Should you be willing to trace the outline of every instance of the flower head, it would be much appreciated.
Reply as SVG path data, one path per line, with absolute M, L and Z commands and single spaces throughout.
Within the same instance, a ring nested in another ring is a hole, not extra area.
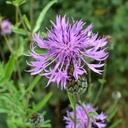
M 12 29 L 9 27 L 12 25 L 9 20 L 5 19 L 1 21 L 1 25 L 2 29 L 0 33 L 2 34 L 0 35 L 7 34 L 11 34 L 12 33 Z
M 106 126 L 105 121 L 105 120 L 107 117 L 102 111 L 100 114 L 96 116 L 97 115 L 91 114 L 92 119 L 91 117 L 90 119 L 89 128 L 95 127 L 98 128 L 104 128 Z M 76 109 L 77 121 L 76 119 L 77 123 L 76 128 L 86 128 L 88 123 L 88 118 L 86 114 L 81 106 L 77 105 Z M 74 112 L 71 112 L 67 111 L 67 113 L 68 117 L 64 116 L 64 120 L 66 121 L 66 128 L 74 128 L 74 121 L 70 118 L 74 118 Z M 87 113 L 92 112 L 96 112 L 97 109 L 95 107 L 94 109 L 92 105 L 84 105 L 86 104 L 83 105 L 85 109 L 87 112 Z M 94 120 L 95 118 L 95 122 Z
M 87 71 L 84 69 L 86 64 L 90 69 L 99 74 L 101 74 L 103 71 L 97 68 L 103 67 L 101 66 L 105 65 L 100 62 L 104 60 L 108 57 L 108 53 L 106 51 L 105 44 L 106 46 L 107 42 L 105 38 L 98 38 L 98 34 L 94 34 L 91 32 L 92 24 L 87 27 L 88 28 L 82 29 L 85 24 L 82 20 L 78 21 L 74 21 L 74 19 L 72 19 L 72 24 L 69 23 L 69 20 L 66 20 L 66 14 L 64 17 L 58 16 L 56 18 L 56 23 L 55 23 L 51 21 L 53 28 L 50 29 L 52 30 L 48 30 L 48 34 L 45 39 L 40 37 L 40 33 L 38 34 L 34 34 L 33 39 L 36 45 L 36 47 L 33 42 L 31 45 L 31 50 L 30 55 L 36 61 L 30 61 L 32 62 L 28 63 L 30 66 L 35 67 L 33 69 L 28 71 L 33 75 L 38 74 L 42 75 L 40 76 L 45 76 L 50 79 L 47 85 L 52 82 L 55 82 L 63 88 L 66 88 L 66 84 L 67 80 L 70 80 L 70 76 L 68 74 L 69 66 L 71 66 L 72 64 L 73 70 L 73 76 L 76 81 L 78 80 L 79 75 L 83 75 Z M 99 62 L 97 63 L 99 64 L 92 64 L 88 63 L 86 58 L 91 58 Z M 46 53 L 39 53 L 34 51 L 37 47 L 43 50 L 46 50 Z

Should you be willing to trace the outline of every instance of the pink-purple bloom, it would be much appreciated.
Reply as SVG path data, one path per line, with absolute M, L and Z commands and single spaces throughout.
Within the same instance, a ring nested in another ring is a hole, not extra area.
M 1 22 L 1 28 L 2 26 L 0 33 L 1 35 L 6 34 L 11 34 L 12 32 L 11 25 L 12 25 L 10 21 L 7 19 L 3 19 Z
M 102 112 L 99 114 L 97 115 L 92 113 L 98 111 L 97 110 L 97 108 L 94 108 L 92 105 L 88 104 L 89 105 L 83 104 L 84 107 L 87 113 L 92 112 L 91 116 L 90 117 L 89 126 L 88 128 L 105 128 L 106 124 L 105 123 L 105 119 L 108 117 Z M 77 117 L 76 119 L 77 123 L 76 128 L 87 128 L 88 123 L 88 118 L 85 112 L 81 106 L 79 105 L 77 105 L 76 109 L 76 113 Z M 64 119 L 66 123 L 66 127 L 64 128 L 74 128 L 74 120 L 73 122 L 74 117 L 74 113 L 73 111 L 71 112 L 67 111 L 67 116 L 64 116 Z
M 67 84 L 67 80 L 70 80 L 70 76 L 68 74 L 68 70 L 72 63 L 73 69 L 73 75 L 76 81 L 78 81 L 80 75 L 87 73 L 85 69 L 85 65 L 87 66 L 93 71 L 99 74 L 100 74 L 104 71 L 98 68 L 100 68 L 105 64 L 101 63 L 104 60 L 108 57 L 108 52 L 107 54 L 105 45 L 106 46 L 107 42 L 105 38 L 99 38 L 97 34 L 92 33 L 91 28 L 92 28 L 92 24 L 87 27 L 84 30 L 83 26 L 86 24 L 81 20 L 76 22 L 73 18 L 72 20 L 72 24 L 68 22 L 70 21 L 68 20 L 70 19 L 66 20 L 66 15 L 62 17 L 59 14 L 56 18 L 56 23 L 55 23 L 51 21 L 52 26 L 51 30 L 47 29 L 48 30 L 48 34 L 45 38 L 41 37 L 41 33 L 36 34 L 36 32 L 33 37 L 34 42 L 31 45 L 31 50 L 29 54 L 34 60 L 29 63 L 27 62 L 29 65 L 33 67 L 34 68 L 28 71 L 31 72 L 31 75 L 39 74 L 42 76 L 46 76 L 49 80 L 47 85 L 48 85 L 52 82 L 56 82 L 58 84 L 56 85 L 61 85 L 61 88 L 66 88 Z M 90 58 L 94 60 L 98 61 L 98 63 L 90 64 L 87 60 L 87 58 Z M 37 52 L 37 48 L 42 50 L 42 53 Z M 43 52 L 46 51 L 45 53 Z

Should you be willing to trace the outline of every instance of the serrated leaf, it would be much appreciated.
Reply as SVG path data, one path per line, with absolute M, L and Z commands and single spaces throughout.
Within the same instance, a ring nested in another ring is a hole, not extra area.
M 57 0 L 53 0 L 51 1 L 43 8 L 38 17 L 33 30 L 33 33 L 38 31 L 41 25 L 41 24 L 43 21 L 46 13 L 53 4 L 57 2 Z
M 50 98 L 52 96 L 52 92 L 49 93 L 42 99 L 40 103 L 39 103 L 33 108 L 32 113 L 34 113 L 41 109 L 46 103 Z

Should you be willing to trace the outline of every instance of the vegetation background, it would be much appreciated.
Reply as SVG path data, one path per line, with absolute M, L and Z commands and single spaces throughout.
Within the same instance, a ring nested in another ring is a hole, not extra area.
M 81 19 L 86 22 L 87 25 L 93 23 L 93 32 L 98 32 L 100 36 L 110 36 L 109 46 L 109 50 L 110 54 L 107 60 L 106 75 L 106 81 L 104 85 L 101 93 L 96 104 L 101 111 L 107 112 L 115 102 L 111 95 L 116 91 L 118 91 L 121 93 L 121 97 L 116 104 L 116 111 L 107 122 L 109 128 L 124 128 L 128 127 L 128 1 L 126 0 L 59 0 L 47 12 L 43 21 L 40 28 L 40 31 L 46 32 L 46 27 L 50 28 L 51 26 L 50 20 L 56 21 L 55 20 L 57 14 L 63 15 L 65 14 L 69 17 L 73 17 L 76 21 Z M 69 104 L 68 97 L 65 91 L 60 89 L 56 87 L 56 84 L 52 83 L 49 87 L 45 88 L 47 80 L 45 77 L 39 78 L 36 76 L 30 76 L 30 74 L 24 71 L 30 67 L 26 64 L 26 60 L 30 60 L 31 59 L 23 55 L 24 53 L 28 53 L 31 41 L 26 38 L 26 35 L 23 35 L 19 40 L 23 45 L 19 44 L 16 46 L 22 47 L 22 52 L 20 51 L 21 54 L 18 57 L 18 61 L 20 70 L 21 80 L 19 77 L 17 68 L 14 68 L 9 80 L 3 85 L 5 86 L 0 86 L 0 92 L 8 92 L 8 86 L 15 85 L 16 89 L 20 89 L 18 85 L 21 85 L 23 80 L 24 90 L 32 83 L 35 77 L 38 79 L 32 92 L 29 96 L 29 108 L 30 104 L 37 103 L 49 92 L 53 92 L 53 94 L 49 101 L 45 105 L 40 111 L 47 111 L 44 119 L 51 119 L 51 123 L 53 128 L 64 128 L 63 114 L 65 115 L 66 110 L 69 109 L 68 104 Z M 33 6 L 33 14 L 31 24 L 35 23 L 41 11 L 51 0 L 26 0 L 26 3 L 22 4 L 20 7 L 21 12 L 31 19 L 30 15 L 30 11 L 32 4 Z M 88 103 L 94 103 L 97 92 L 98 93 L 100 86 L 100 81 L 98 81 L 102 77 L 92 72 L 91 74 L 92 86 L 92 93 L 82 96 L 82 100 Z M 5 0 L 0 0 L 0 15 L 1 15 L 8 19 L 15 25 L 15 10 L 16 8 L 12 5 L 6 4 Z M 4 98 L 0 98 L 0 128 L 7 128 L 9 123 L 5 122 L 9 119 L 8 113 L 2 109 L 10 104 L 4 102 Z M 4 37 L 0 36 L 0 62 L 4 65 L 8 62 L 10 54 L 7 46 L 4 41 Z M 11 36 L 12 41 L 17 39 L 14 32 Z M 12 88 L 12 95 L 18 96 L 18 94 L 16 95 Z M 2 76 L 2 68 L 0 68 L 0 76 Z M 13 47 L 16 47 L 14 42 L 11 42 Z M 20 94 L 21 98 L 26 98 Z M 112 126 L 116 121 L 116 125 Z M 24 26 L 20 25 L 21 29 Z M 12 128 L 16 128 L 13 125 Z M 34 5 L 32 3 L 34 1 Z

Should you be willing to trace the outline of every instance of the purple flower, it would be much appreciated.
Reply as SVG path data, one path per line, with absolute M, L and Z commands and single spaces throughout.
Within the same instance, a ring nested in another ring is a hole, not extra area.
M 2 30 L 0 31 L 1 35 L 6 34 L 11 34 L 12 33 L 12 29 L 10 27 L 12 24 L 6 19 L 5 19 L 1 21 L 1 24 Z
M 92 119 L 91 117 L 90 119 L 89 128 L 95 127 L 98 128 L 104 128 L 106 126 L 105 121 L 105 120 L 107 117 L 102 111 L 100 114 L 96 116 L 97 115 L 91 114 Z M 77 119 L 77 123 L 76 128 L 86 128 L 88 123 L 88 118 L 86 114 L 81 106 L 77 105 L 76 110 Z M 66 121 L 66 128 L 74 128 L 74 121 L 71 119 L 74 119 L 74 112 L 71 112 L 67 111 L 67 113 L 68 117 L 64 116 L 64 120 Z M 86 104 L 83 105 L 86 111 L 89 112 L 96 112 L 97 109 L 95 107 L 94 109 L 92 105 L 84 105 Z M 94 120 L 95 118 L 95 122 Z
M 72 19 L 72 24 L 69 23 L 69 20 L 66 20 L 66 14 L 64 17 L 58 16 L 56 18 L 56 24 L 51 21 L 53 28 L 50 29 L 52 30 L 48 30 L 48 35 L 44 38 L 40 36 L 40 33 L 36 34 L 34 34 L 33 39 L 35 43 L 31 43 L 31 50 L 30 55 L 34 60 L 29 63 L 27 62 L 30 66 L 35 67 L 32 69 L 28 71 L 31 72 L 31 75 L 40 74 L 41 76 L 45 76 L 50 79 L 49 80 L 47 85 L 48 85 L 52 82 L 56 82 L 58 84 L 56 85 L 61 85 L 61 88 L 66 88 L 66 84 L 67 80 L 70 80 L 70 76 L 68 74 L 69 67 L 72 63 L 73 69 L 73 75 L 75 80 L 77 81 L 79 76 L 80 75 L 84 75 L 82 74 L 86 73 L 85 66 L 86 65 L 92 70 L 97 73 L 100 74 L 104 71 L 97 68 L 99 68 L 105 65 L 100 62 L 104 60 L 108 57 L 108 53 L 106 51 L 105 44 L 106 46 L 107 42 L 105 38 L 98 38 L 98 34 L 94 34 L 91 32 L 92 24 L 87 27 L 88 28 L 82 29 L 85 24 L 82 20 L 78 21 L 74 21 L 74 19 Z M 99 62 L 96 64 L 90 64 L 87 62 L 87 58 L 91 58 L 97 61 Z M 35 51 L 37 47 L 41 49 L 43 53 L 39 53 Z M 45 54 L 44 50 L 46 50 Z

